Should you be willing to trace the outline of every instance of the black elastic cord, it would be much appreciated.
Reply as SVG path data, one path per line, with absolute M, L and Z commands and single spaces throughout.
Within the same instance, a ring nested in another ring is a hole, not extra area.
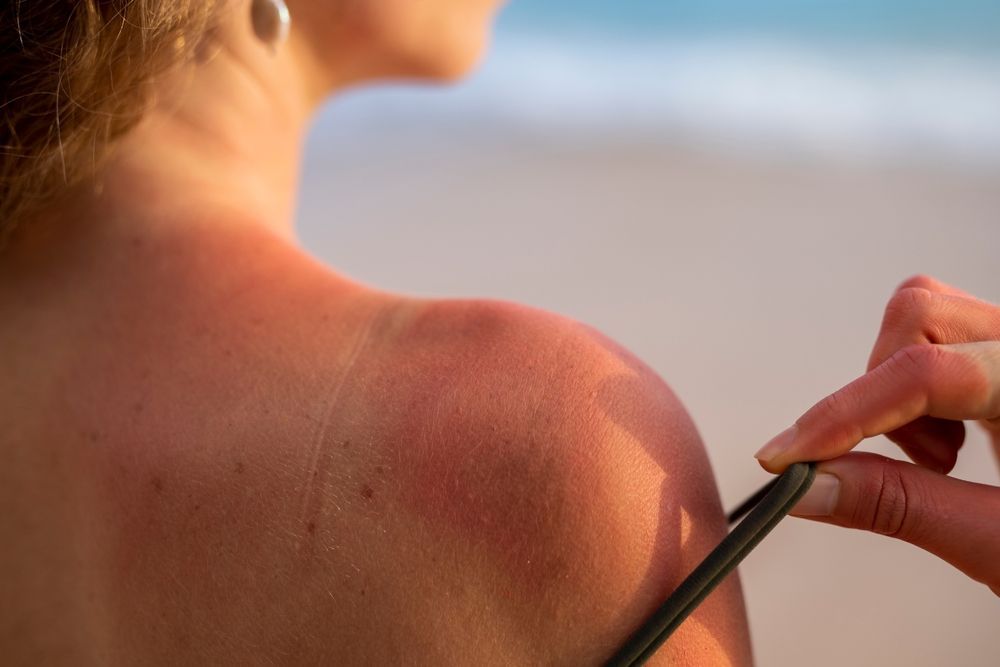
M 645 663 L 697 606 L 749 553 L 787 514 L 808 489 L 815 475 L 815 463 L 796 463 L 728 515 L 730 523 L 749 513 L 672 593 L 664 603 L 606 664 L 606 667 L 634 667 Z
M 776 476 L 769 482 L 727 515 L 727 521 L 730 526 L 735 523 L 749 512 L 762 501 L 782 477 Z

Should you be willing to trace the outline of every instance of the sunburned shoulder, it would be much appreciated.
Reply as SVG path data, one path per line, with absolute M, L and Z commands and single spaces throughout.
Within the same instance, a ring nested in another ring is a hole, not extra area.
M 411 302 L 382 360 L 400 406 L 391 412 L 390 450 L 382 453 L 397 473 L 400 512 L 413 522 L 414 535 L 462 564 L 438 575 L 465 573 L 465 590 L 476 590 L 484 625 L 501 623 L 484 637 L 518 636 L 525 664 L 599 664 L 613 652 L 722 535 L 724 527 L 716 489 L 701 441 L 680 402 L 657 374 L 622 347 L 588 325 L 544 311 L 508 302 L 472 300 Z M 699 664 L 748 664 L 749 650 L 739 585 L 734 581 L 713 597 L 656 660 L 698 659 Z
M 68 512 L 93 557 L 66 576 L 98 595 L 69 620 L 73 628 L 102 623 L 108 658 L 92 662 L 257 664 L 596 665 L 607 659 L 720 537 L 724 529 L 717 494 L 701 441 L 681 405 L 657 375 L 622 348 L 584 324 L 535 309 L 497 301 L 427 301 L 369 296 L 351 287 L 352 302 L 328 317 L 318 308 L 329 292 L 311 285 L 282 300 L 256 291 L 252 307 L 271 306 L 249 336 L 244 310 L 225 311 L 214 335 L 169 336 L 176 348 L 157 350 L 164 365 L 151 377 L 128 364 L 124 375 L 106 378 L 101 403 L 106 418 L 96 426 L 65 414 L 68 438 L 81 458 L 67 459 L 68 489 L 82 489 Z M 749 651 L 739 586 L 733 580 L 713 594 L 650 664 L 747 664 Z M 157 399 L 140 411 L 132 406 L 155 379 Z M 61 581 L 53 570 L 35 568 L 39 581 Z M 235 350 L 219 354 L 219 339 Z M 47 612 L 38 628 L 52 627 Z

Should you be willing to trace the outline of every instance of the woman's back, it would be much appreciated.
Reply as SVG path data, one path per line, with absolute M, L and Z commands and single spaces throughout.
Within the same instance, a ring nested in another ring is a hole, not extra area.
M 585 327 L 536 311 L 497 302 L 420 301 L 374 292 L 337 277 L 270 235 L 233 228 L 119 239 L 112 252 L 95 257 L 82 250 L 73 280 L 4 284 L 0 291 L 2 469 L 0 541 L 13 546 L 0 555 L 7 604 L 0 616 L 5 652 L 14 662 L 376 664 L 582 664 L 605 659 L 719 536 L 722 516 L 697 436 L 667 389 L 634 359 Z M 738 585 L 726 589 L 686 627 L 705 660 L 727 654 L 735 665 L 748 660 Z M 63 268 L 77 261 L 62 254 Z

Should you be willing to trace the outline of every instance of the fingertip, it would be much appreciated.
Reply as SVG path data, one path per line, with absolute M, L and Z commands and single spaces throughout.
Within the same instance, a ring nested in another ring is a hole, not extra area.
M 759 455 L 755 455 L 755 458 L 761 467 L 766 471 L 773 474 L 779 474 L 784 471 L 788 464 L 783 465 L 778 461 L 774 459 L 762 459 Z
M 778 460 L 788 453 L 797 439 L 798 433 L 798 425 L 793 425 L 780 433 L 767 443 L 754 455 L 765 469 L 774 473 L 780 464 Z M 780 468 L 787 467 L 787 463 Z

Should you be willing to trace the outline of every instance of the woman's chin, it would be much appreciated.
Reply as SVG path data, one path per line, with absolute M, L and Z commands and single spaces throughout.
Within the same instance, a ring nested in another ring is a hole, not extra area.
M 491 36 L 489 25 L 471 26 L 464 24 L 453 29 L 428 44 L 414 45 L 410 52 L 401 58 L 403 67 L 406 71 L 401 73 L 408 78 L 433 82 L 448 83 L 460 81 L 475 71 L 487 52 Z

